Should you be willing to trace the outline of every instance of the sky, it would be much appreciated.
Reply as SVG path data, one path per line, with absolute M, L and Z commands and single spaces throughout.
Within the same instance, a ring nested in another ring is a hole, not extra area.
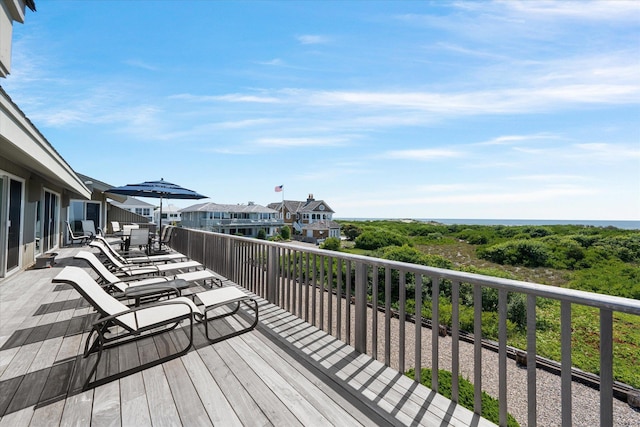
M 334 218 L 447 218 L 597 220 L 640 220 L 640 2 L 446 1 L 100 1 L 36 1 L 37 12 L 27 11 L 25 24 L 15 23 L 11 73 L 0 85 L 74 170 L 115 186 L 164 179 L 209 196 L 211 202 L 229 204 L 254 202 L 262 205 L 283 200 L 305 200 L 309 193 L 335 210 Z M 193 202 L 177 200 L 170 203 L 184 208 Z M 283 184 L 282 194 L 273 190 Z

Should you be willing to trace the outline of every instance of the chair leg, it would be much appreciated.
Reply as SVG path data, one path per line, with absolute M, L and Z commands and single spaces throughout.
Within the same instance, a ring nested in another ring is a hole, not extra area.
M 204 319 L 205 327 L 205 335 L 208 340 L 213 344 L 229 338 L 237 336 L 245 333 L 255 328 L 258 322 L 258 304 L 256 300 L 251 298 L 247 301 L 245 300 L 238 302 L 236 308 L 231 312 L 216 316 L 211 318 L 207 318 L 207 312 L 205 311 Z M 247 327 L 242 329 L 225 335 L 220 337 L 214 338 L 209 337 L 209 329 L 208 325 L 209 321 L 211 321 L 233 315 L 237 313 L 240 307 L 240 303 L 244 303 L 246 305 L 254 311 L 254 319 L 252 323 Z M 253 303 L 253 308 L 249 303 L 248 301 Z

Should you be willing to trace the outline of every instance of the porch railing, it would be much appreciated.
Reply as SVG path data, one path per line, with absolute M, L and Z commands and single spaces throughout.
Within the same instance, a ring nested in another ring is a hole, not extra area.
M 562 425 L 571 425 L 573 368 L 571 362 L 571 305 L 594 307 L 599 313 L 600 369 L 600 421 L 603 426 L 613 425 L 613 312 L 640 315 L 640 301 L 562 288 L 343 253 L 209 232 L 177 228 L 172 235 L 170 246 L 242 286 L 354 347 L 357 351 L 368 354 L 401 372 L 414 367 L 416 381 L 420 381 L 420 371 L 423 366 L 422 339 L 425 329 L 422 325 L 440 317 L 440 298 L 444 291 L 451 299 L 451 343 L 452 401 L 459 402 L 460 338 L 464 335 L 473 336 L 474 372 L 474 412 L 482 414 L 482 307 L 483 289 L 494 289 L 498 294 L 498 366 L 499 424 L 507 426 L 507 358 L 515 350 L 507 346 L 507 302 L 509 292 L 526 295 L 527 361 L 536 361 L 536 304 L 538 297 L 559 301 L 560 311 Z M 536 363 L 527 363 L 527 384 L 528 426 L 536 426 L 537 413 Z M 438 391 L 439 344 L 441 328 L 434 325 L 431 329 L 431 354 L 424 355 L 432 370 L 431 389 Z M 460 329 L 460 302 L 462 288 L 473 297 L 473 331 L 465 332 Z M 416 309 L 411 322 L 391 320 L 409 318 L 407 302 L 412 296 L 415 300 L 415 307 L 422 307 L 424 301 L 431 300 L 431 319 L 424 319 L 420 309 Z M 405 340 L 413 337 L 413 348 L 405 348 Z M 415 366 L 406 366 L 406 359 L 411 357 Z M 392 332 L 400 345 L 392 346 Z

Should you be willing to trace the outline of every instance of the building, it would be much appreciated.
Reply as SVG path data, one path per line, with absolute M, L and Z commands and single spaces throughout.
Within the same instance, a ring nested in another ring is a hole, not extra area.
M 181 216 L 181 225 L 186 228 L 198 229 L 228 234 L 233 234 L 251 237 L 257 237 L 260 230 L 264 230 L 267 237 L 275 235 L 283 224 L 282 220 L 278 218 L 278 211 L 250 202 L 246 204 L 220 204 L 208 202 L 194 205 L 180 210 Z
M 0 279 L 34 265 L 37 257 L 50 253 L 69 242 L 68 223 L 74 232 L 82 232 L 82 220 L 93 220 L 95 229 L 105 227 L 107 219 L 107 197 L 123 201 L 121 196 L 104 193 L 111 185 L 74 171 L 4 90 L 0 86 L 0 224 L 7 224 L 0 228 Z M 13 22 L 24 23 L 26 7 L 35 12 L 35 3 L 31 0 L 0 0 L 0 77 L 5 77 L 11 72 L 11 47 Z
M 113 205 L 117 207 L 128 211 L 144 217 L 150 222 L 154 222 L 154 213 L 155 205 L 142 201 L 133 197 L 127 197 L 123 202 L 119 202 L 116 200 L 109 202 Z M 163 214 L 164 216 L 164 209 Z
M 312 193 L 309 195 L 306 201 L 298 201 L 286 200 L 279 202 L 270 203 L 268 207 L 275 210 L 279 213 L 279 218 L 283 219 L 284 224 L 289 226 L 293 231 L 293 233 L 315 243 L 322 241 L 328 237 L 335 237 L 340 238 L 340 224 L 332 220 L 334 212 L 324 200 L 315 200 Z
M 172 204 L 166 205 L 168 206 L 163 206 L 162 213 L 162 225 L 180 225 L 181 221 L 181 216 L 180 209 L 176 206 Z M 156 225 L 160 223 L 160 208 L 155 208 L 153 215 L 153 221 Z

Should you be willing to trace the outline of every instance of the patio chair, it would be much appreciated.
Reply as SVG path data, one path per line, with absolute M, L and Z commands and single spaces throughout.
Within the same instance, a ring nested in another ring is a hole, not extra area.
M 86 339 L 83 356 L 87 357 L 91 354 L 97 352 L 97 360 L 90 370 L 83 387 L 86 391 L 91 386 L 98 386 L 173 359 L 187 353 L 193 344 L 193 321 L 199 321 L 205 323 L 205 334 L 208 340 L 213 343 L 251 331 L 258 323 L 258 307 L 256 299 L 234 287 L 226 287 L 218 288 L 196 294 L 201 306 L 186 297 L 180 297 L 154 304 L 131 309 L 104 291 L 100 286 L 86 271 L 79 267 L 67 266 L 53 279 L 53 283 L 64 283 L 72 285 L 92 306 L 99 314 L 100 318 L 93 323 L 91 331 Z M 173 330 L 185 320 L 189 320 L 188 346 L 175 353 L 143 364 L 95 381 L 91 384 L 91 378 L 96 374 L 98 365 L 104 350 Z M 254 311 L 254 319 L 249 325 L 217 337 L 209 337 L 208 322 L 237 314 L 242 302 Z M 236 305 L 235 309 L 208 318 L 208 311 L 232 304 Z
M 98 236 L 88 245 L 95 247 L 99 248 L 97 249 L 110 251 L 112 255 L 118 259 L 124 264 L 142 264 L 166 262 L 175 261 L 186 260 L 189 258 L 185 255 L 177 252 L 160 255 L 154 255 L 132 256 L 126 257 L 116 251 L 107 240 L 102 237 Z
M 175 227 L 170 225 L 167 225 L 162 227 L 159 238 L 154 239 L 154 246 L 157 242 L 158 252 L 164 252 L 163 245 L 168 248 L 168 244 L 171 238 L 172 232 Z
M 85 244 L 91 239 L 90 236 L 89 236 L 82 234 L 75 234 L 72 229 L 69 222 L 65 221 L 69 235 L 69 239 L 71 240 L 72 245 L 73 245 L 75 241 L 79 241 L 83 244 Z
M 92 239 L 98 234 L 95 227 L 93 220 L 83 220 L 81 221 L 82 225 L 83 233 L 88 236 Z
M 86 358 L 97 351 L 96 363 L 90 369 L 83 387 L 85 391 L 90 385 L 95 387 L 157 365 L 185 354 L 189 351 L 193 344 L 193 327 L 194 315 L 203 316 L 193 301 L 185 297 L 180 297 L 154 304 L 131 309 L 104 291 L 86 271 L 79 267 L 67 266 L 53 279 L 53 283 L 64 283 L 72 285 L 90 304 L 99 315 L 99 319 L 93 323 L 92 328 L 85 342 L 83 357 Z M 107 349 L 170 331 L 180 325 L 184 321 L 189 321 L 188 335 L 188 344 L 182 349 L 174 353 L 123 371 L 105 378 L 97 379 L 92 383 L 91 379 L 96 373 L 102 354 Z
M 111 221 L 111 226 L 112 234 L 116 236 L 121 236 L 122 234 L 122 230 L 118 221 Z
M 141 286 L 147 286 L 151 285 L 156 286 L 166 284 L 171 281 L 178 280 L 184 280 L 188 282 L 204 281 L 202 282 L 212 288 L 214 283 L 221 287 L 222 282 L 212 273 L 207 270 L 200 270 L 177 274 L 169 276 L 158 276 L 136 280 L 125 281 L 111 272 L 93 253 L 86 251 L 79 251 L 74 258 L 86 261 L 89 265 L 98 275 L 100 285 L 108 292 L 121 299 L 128 299 L 128 293 L 134 288 Z M 170 291 L 175 287 L 171 286 L 167 291 Z

